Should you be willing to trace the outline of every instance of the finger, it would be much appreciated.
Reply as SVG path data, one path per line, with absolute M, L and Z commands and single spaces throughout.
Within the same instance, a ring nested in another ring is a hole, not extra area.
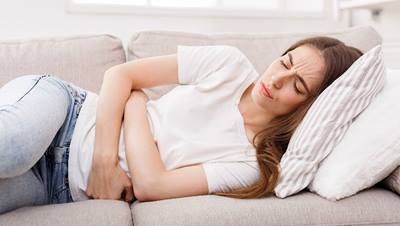
M 125 191 L 126 191 L 125 196 L 125 201 L 130 203 L 133 199 L 134 195 L 133 193 L 133 189 L 132 189 L 129 187 L 127 187 Z
M 128 188 L 126 187 L 131 187 L 133 186 L 132 183 L 131 179 L 127 176 L 125 172 L 121 172 L 120 181 L 120 182 L 123 187 L 123 189 Z
M 130 177 L 128 177 L 127 173 L 121 169 L 120 171 L 120 175 L 122 178 L 124 186 L 132 186 L 132 182 Z
M 131 179 L 124 173 L 125 184 L 124 188 L 126 191 L 125 201 L 127 202 L 131 202 L 132 201 L 134 196 L 133 185 Z
M 133 187 L 132 181 L 131 181 L 129 177 L 126 177 L 126 179 L 124 179 L 124 187 Z
M 125 192 L 125 201 L 130 202 L 131 202 L 134 196 L 134 194 L 132 182 L 129 178 L 129 177 L 126 176 L 125 184 L 124 188 Z
M 91 195 L 93 195 L 90 189 L 87 189 L 86 191 L 86 195 L 90 198 L 94 197 Z
M 119 199 L 121 200 L 125 200 L 126 194 L 126 190 L 125 189 L 123 190 L 122 191 Z

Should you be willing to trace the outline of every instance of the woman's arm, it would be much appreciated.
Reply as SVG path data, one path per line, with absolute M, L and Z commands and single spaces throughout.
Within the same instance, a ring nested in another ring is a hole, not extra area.
M 88 180 L 87 195 L 94 198 L 119 199 L 123 189 L 125 186 L 125 191 L 131 191 L 132 183 L 125 174 L 121 174 L 122 170 L 119 166 L 118 161 L 118 152 L 121 124 L 126 102 L 132 90 L 138 90 L 145 88 L 169 84 L 177 84 L 178 80 L 177 57 L 175 53 L 170 55 L 150 57 L 136 60 L 113 66 L 105 73 L 99 97 L 96 119 L 95 141 L 91 172 Z M 126 197 L 130 197 L 129 192 Z
M 166 169 L 162 161 L 157 147 L 150 129 L 147 114 L 146 104 L 148 100 L 147 96 L 141 91 L 134 91 L 127 102 L 124 113 L 125 114 L 124 123 L 124 131 L 127 161 L 136 197 L 140 196 L 139 192 L 142 191 L 146 184 L 152 183 L 153 180 L 157 180 Z
M 120 76 L 114 72 L 106 72 L 103 81 L 98 100 L 96 115 L 95 142 L 94 149 L 95 151 L 94 158 L 100 158 L 103 160 L 111 161 L 114 165 L 118 163 L 118 153 L 114 150 L 118 150 L 120 133 L 125 105 L 130 95 L 132 87 L 131 82 L 124 76 Z
M 206 176 L 203 168 L 201 164 L 197 164 L 183 167 L 167 171 L 161 159 L 160 154 L 152 136 L 147 116 L 147 111 L 146 107 L 147 97 L 142 91 L 134 91 L 130 97 L 125 108 L 124 129 L 126 155 L 128 166 L 130 172 L 134 190 L 135 197 L 140 201 L 149 201 L 197 195 L 208 194 L 208 186 Z
M 114 71 L 109 71 L 105 73 L 98 101 L 96 117 L 95 140 L 91 171 L 88 180 L 88 184 L 86 193 L 89 197 L 97 199 L 120 199 L 123 192 L 125 189 L 125 201 L 131 201 L 133 198 L 132 184 L 129 178 L 121 168 L 118 161 L 118 154 L 120 134 L 124 109 L 126 102 L 130 95 L 132 83 L 127 76 L 120 76 Z

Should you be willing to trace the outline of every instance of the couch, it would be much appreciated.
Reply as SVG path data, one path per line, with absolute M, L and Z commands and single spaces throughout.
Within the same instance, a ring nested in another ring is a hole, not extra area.
M 259 199 L 242 200 L 212 195 L 205 195 L 147 202 L 136 201 L 131 204 L 122 201 L 106 200 L 91 200 L 72 203 L 30 207 L 25 207 L 0 215 L 0 225 L 133 225 L 137 226 L 144 225 L 400 225 L 400 196 L 378 184 L 337 202 L 329 201 L 305 189 L 298 194 L 282 199 L 273 196 Z M 98 94 L 105 70 L 114 65 L 145 57 L 175 53 L 177 45 L 211 45 L 224 44 L 236 46 L 244 52 L 260 74 L 286 48 L 296 40 L 310 36 L 323 35 L 335 37 L 350 45 L 356 46 L 364 52 L 383 41 L 378 33 L 371 27 L 358 27 L 325 33 L 230 33 L 200 34 L 176 31 L 144 30 L 133 33 L 132 37 L 124 46 L 119 38 L 107 34 L 85 35 L 75 35 L 68 37 L 57 37 L 4 41 L 0 41 L 0 87 L 13 78 L 26 74 L 51 74 L 76 84 Z M 160 86 L 144 90 L 150 98 L 156 98 L 172 89 L 175 86 Z

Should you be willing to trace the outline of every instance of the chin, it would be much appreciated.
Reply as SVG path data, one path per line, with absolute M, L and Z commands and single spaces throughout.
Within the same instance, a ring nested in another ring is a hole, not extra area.
M 269 109 L 273 108 L 273 105 L 272 107 L 269 101 L 268 103 L 268 99 L 267 101 L 264 96 L 258 96 L 255 98 L 253 98 L 254 101 L 259 108 L 266 109 L 266 110 Z

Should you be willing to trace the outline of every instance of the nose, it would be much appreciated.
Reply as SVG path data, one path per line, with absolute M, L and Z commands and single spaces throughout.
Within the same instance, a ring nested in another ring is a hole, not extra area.
M 278 73 L 271 76 L 270 85 L 271 86 L 273 86 L 278 89 L 282 87 L 287 78 L 289 78 L 294 75 L 295 72 L 293 71 L 289 71 L 282 73 Z

